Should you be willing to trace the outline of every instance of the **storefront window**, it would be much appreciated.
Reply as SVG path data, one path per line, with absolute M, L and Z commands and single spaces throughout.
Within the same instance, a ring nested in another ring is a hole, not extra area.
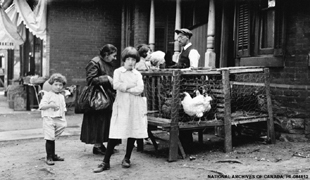
M 15 48 L 14 51 L 14 57 L 13 72 L 13 79 L 18 79 L 20 76 L 21 68 L 20 53 L 19 46 Z
M 42 76 L 42 65 L 44 53 L 43 46 L 43 40 L 40 39 L 35 36 L 30 32 L 27 30 L 29 32 L 25 33 L 27 34 L 26 41 L 21 47 L 22 53 L 21 52 L 22 59 L 21 57 L 23 64 L 23 69 L 22 67 L 23 73 L 21 73 L 25 76 L 30 75 L 37 75 Z

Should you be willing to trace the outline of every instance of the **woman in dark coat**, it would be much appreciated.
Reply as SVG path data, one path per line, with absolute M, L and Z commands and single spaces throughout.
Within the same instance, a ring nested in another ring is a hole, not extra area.
M 81 133 L 80 140 L 87 144 L 94 144 L 93 150 L 93 154 L 105 154 L 106 147 L 103 144 L 103 142 L 107 142 L 109 137 L 109 131 L 110 121 L 112 113 L 112 105 L 108 108 L 103 110 L 84 113 L 82 125 L 81 129 Z M 111 96 L 115 96 L 114 91 L 112 85 L 113 81 L 112 76 L 113 78 L 113 73 L 115 69 L 111 63 L 114 60 L 116 60 L 117 48 L 110 44 L 108 44 L 103 46 L 100 50 L 100 55 L 95 57 L 91 60 L 89 62 L 86 68 L 86 79 L 88 85 L 98 85 L 98 84 L 102 85 L 105 90 Z

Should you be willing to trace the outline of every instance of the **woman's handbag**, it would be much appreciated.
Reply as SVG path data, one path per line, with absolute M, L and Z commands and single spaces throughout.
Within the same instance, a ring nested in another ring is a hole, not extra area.
M 84 86 L 82 90 L 81 89 L 81 93 L 77 96 L 76 100 L 75 109 L 75 113 L 83 113 L 91 110 L 90 106 L 90 102 L 89 100 L 91 97 L 91 93 L 93 90 L 94 86 L 90 86 L 92 85 L 88 86 Z
M 75 110 L 75 113 L 83 113 L 92 111 L 97 110 L 101 110 L 105 109 L 111 105 L 111 101 L 109 97 L 102 86 L 101 85 L 97 86 L 89 85 L 90 86 L 85 86 L 80 94 L 77 99 Z
M 110 107 L 111 101 L 109 97 L 102 86 L 99 85 L 98 88 L 94 88 L 93 93 L 90 100 L 90 105 L 91 109 L 96 110 L 101 110 L 106 109 L 109 105 Z

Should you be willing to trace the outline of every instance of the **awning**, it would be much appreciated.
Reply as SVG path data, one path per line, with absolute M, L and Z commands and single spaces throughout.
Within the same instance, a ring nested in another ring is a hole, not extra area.
M 11 38 L 4 33 L 0 32 L 0 49 L 14 49 L 14 43 Z
M 11 6 L 4 11 L 4 9 L 0 7 L 0 49 L 13 49 L 15 45 L 20 45 L 24 43 L 25 37 L 25 27 L 29 29 L 30 32 L 39 38 L 45 40 L 46 38 L 46 16 L 47 4 L 46 0 L 39 0 L 36 6 L 33 11 L 31 9 L 29 5 L 26 0 L 14 0 Z
M 26 1 L 27 0 L 14 0 L 13 3 L 15 4 L 17 12 L 18 12 L 21 18 L 21 19 L 26 26 L 26 28 L 36 36 L 41 39 L 45 40 L 46 38 L 46 16 L 47 4 L 46 0 L 39 0 L 37 5 L 36 6 L 33 11 L 31 9 L 29 5 Z
M 22 30 L 17 28 L 17 23 L 21 24 L 18 22 L 18 18 L 16 13 L 14 5 L 11 5 L 10 7 L 5 10 L 7 11 L 4 11 L 1 7 L 0 10 L 0 49 L 14 49 L 14 44 L 19 45 L 23 44 L 24 42 L 23 38 L 21 36 L 18 31 L 20 30 Z M 12 19 L 10 19 L 9 15 L 10 15 Z

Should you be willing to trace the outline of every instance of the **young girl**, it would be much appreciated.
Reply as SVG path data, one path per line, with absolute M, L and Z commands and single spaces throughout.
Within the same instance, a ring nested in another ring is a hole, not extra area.
M 126 47 L 123 51 L 121 55 L 121 59 L 124 63 L 122 67 L 119 68 L 114 71 L 113 87 L 117 92 L 115 101 L 113 105 L 113 109 L 110 127 L 109 140 L 108 142 L 106 154 L 104 158 L 103 163 L 99 165 L 97 169 L 93 169 L 95 173 L 110 169 L 110 158 L 113 152 L 114 147 L 119 143 L 119 139 L 127 139 L 127 144 L 125 157 L 122 161 L 122 165 L 125 169 L 130 167 L 130 159 L 131 155 L 134 145 L 135 140 L 138 138 L 148 138 L 147 132 L 146 105 L 145 99 L 141 95 L 144 89 L 143 79 L 141 73 L 134 68 L 136 63 L 138 62 L 140 58 L 138 52 L 135 48 L 131 47 Z
M 149 61 L 149 57 L 151 53 L 151 50 L 148 45 L 144 44 L 139 44 L 137 47 L 137 48 L 140 58 L 139 63 L 138 61 L 135 65 L 135 69 L 140 70 L 145 70 L 150 69 L 151 65 L 151 62 Z
M 51 86 L 51 91 L 45 93 L 39 105 L 39 109 L 41 110 L 41 115 L 43 119 L 43 126 L 44 138 L 46 141 L 46 151 L 47 155 L 46 162 L 49 165 L 54 165 L 54 161 L 64 161 L 64 158 L 59 157 L 55 153 L 55 138 L 59 137 L 66 127 L 67 126 L 67 122 L 65 118 L 65 114 L 66 108 L 65 99 L 63 94 L 61 94 L 63 87 L 66 83 L 66 78 L 62 75 L 58 73 L 54 73 L 48 81 Z

